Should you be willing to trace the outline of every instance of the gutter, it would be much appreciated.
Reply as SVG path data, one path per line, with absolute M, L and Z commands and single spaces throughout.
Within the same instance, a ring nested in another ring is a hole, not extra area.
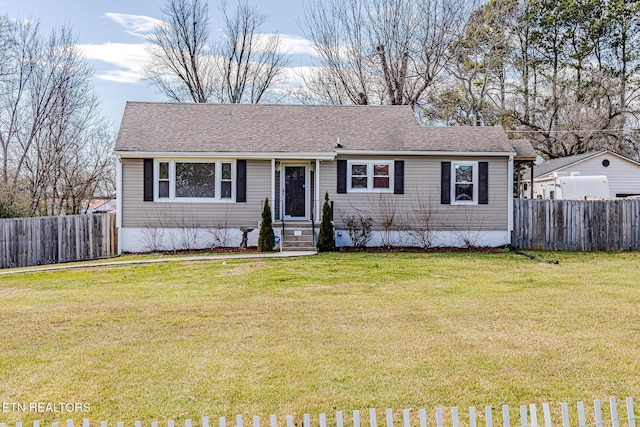
M 210 158 L 214 157 L 220 159 L 250 159 L 269 160 L 273 159 L 294 160 L 332 160 L 341 155 L 393 156 L 462 156 L 485 157 L 512 157 L 517 153 L 513 152 L 475 152 L 453 151 L 423 151 L 413 150 L 409 151 L 397 150 L 385 150 L 381 151 L 371 150 L 348 150 L 341 149 L 331 152 L 266 152 L 262 153 L 252 152 L 157 152 L 135 151 L 114 151 L 115 155 L 121 158 L 139 158 L 152 157 L 158 159 L 164 158 L 171 159 L 191 159 Z
M 133 151 L 114 151 L 115 155 L 121 158 L 139 158 L 152 157 L 156 159 L 160 159 L 165 158 L 174 160 L 179 159 L 197 159 L 206 158 L 229 159 L 245 159 L 249 160 L 256 159 L 263 160 L 282 159 L 287 160 L 291 159 L 300 160 L 302 159 L 307 160 L 334 160 L 336 156 L 336 152 L 268 152 L 261 153 L 251 152 L 155 152 Z

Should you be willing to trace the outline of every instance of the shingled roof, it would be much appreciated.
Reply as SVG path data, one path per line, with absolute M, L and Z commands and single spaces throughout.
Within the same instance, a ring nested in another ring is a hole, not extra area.
M 538 178 L 542 176 L 561 169 L 590 158 L 601 154 L 608 150 L 599 150 L 601 151 L 583 153 L 581 154 L 563 157 L 547 160 L 538 165 L 535 166 L 534 171 L 534 178 Z M 526 169 L 523 176 L 526 179 L 530 179 L 530 169 Z
M 526 161 L 535 161 L 537 157 L 537 154 L 534 149 L 529 140 L 525 139 L 521 139 L 517 140 L 511 140 L 512 145 L 516 152 L 515 160 Z
M 475 153 L 514 153 L 514 148 L 501 127 L 426 127 L 418 125 L 410 106 L 368 106 L 201 104 L 129 102 L 126 106 L 115 147 L 116 153 L 123 155 L 139 153 L 334 153 L 341 150 L 350 151 L 398 152 L 409 151 Z

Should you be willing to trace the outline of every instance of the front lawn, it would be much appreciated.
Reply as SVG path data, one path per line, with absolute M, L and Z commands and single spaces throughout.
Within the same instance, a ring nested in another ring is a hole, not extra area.
M 124 422 L 211 417 L 215 426 L 219 416 L 294 415 L 300 421 L 303 413 L 334 415 L 336 410 L 394 409 L 509 405 L 517 411 L 520 404 L 632 397 L 640 399 L 640 253 L 538 253 L 539 257 L 559 259 L 560 265 L 538 263 L 510 253 L 406 254 L 329 254 L 293 259 L 202 261 L 84 269 L 0 276 L 0 401 L 5 402 L 82 402 L 90 405 L 90 413 L 62 414 L 9 411 L 0 413 L 0 422 L 41 420 L 92 419 Z

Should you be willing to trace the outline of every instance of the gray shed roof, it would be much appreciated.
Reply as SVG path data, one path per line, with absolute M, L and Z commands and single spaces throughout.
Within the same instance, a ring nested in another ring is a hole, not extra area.
M 590 152 L 547 160 L 539 164 L 534 166 L 534 179 L 550 173 L 564 168 L 570 165 L 601 154 L 608 150 L 602 150 L 595 152 Z M 524 171 L 524 179 L 530 179 L 530 168 Z
M 115 148 L 116 152 L 123 155 L 137 153 L 335 153 L 341 150 L 394 152 L 413 151 L 477 153 L 515 153 L 514 149 L 502 127 L 426 127 L 418 125 L 410 106 L 360 106 L 229 104 L 193 104 L 130 102 L 126 105 Z M 342 148 L 336 148 L 338 142 Z

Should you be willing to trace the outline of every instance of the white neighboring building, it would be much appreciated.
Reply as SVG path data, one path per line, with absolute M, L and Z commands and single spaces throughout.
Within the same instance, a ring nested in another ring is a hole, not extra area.
M 640 163 L 607 150 L 593 152 L 549 160 L 534 166 L 534 198 L 554 198 L 550 191 L 559 177 L 577 175 L 584 177 L 589 176 L 606 176 L 608 180 L 610 198 L 619 198 L 640 195 Z M 530 170 L 527 170 L 523 179 L 523 196 L 528 199 L 529 195 L 528 187 L 530 179 Z

